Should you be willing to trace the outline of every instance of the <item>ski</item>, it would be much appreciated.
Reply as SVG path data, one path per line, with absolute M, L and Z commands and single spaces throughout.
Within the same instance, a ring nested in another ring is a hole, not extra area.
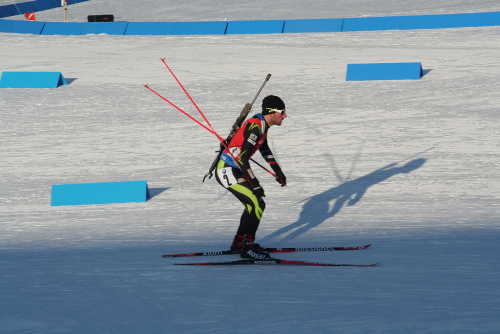
M 365 249 L 371 246 L 370 244 L 364 246 L 348 247 L 315 247 L 281 248 L 266 248 L 264 249 L 270 253 L 286 253 L 299 252 L 322 251 L 333 251 L 354 250 L 358 250 Z M 162 258 L 183 257 L 191 257 L 206 256 L 229 255 L 234 255 L 239 253 L 233 253 L 230 249 L 225 251 L 219 251 L 199 252 L 195 253 L 173 254 L 163 255 Z
M 360 267 L 369 267 L 374 266 L 379 264 L 380 262 L 372 264 L 346 264 L 326 263 L 310 262 L 304 261 L 288 260 L 284 260 L 272 258 L 263 260 L 249 259 L 243 259 L 234 261 L 216 262 L 194 263 L 176 263 L 173 265 L 295 265 L 318 266 L 337 266 Z

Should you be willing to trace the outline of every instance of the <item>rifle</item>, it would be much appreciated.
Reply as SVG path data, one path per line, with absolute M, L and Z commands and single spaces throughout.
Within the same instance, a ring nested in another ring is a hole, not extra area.
M 256 100 L 267 82 L 271 78 L 271 74 L 268 74 L 265 79 L 251 103 L 246 103 L 232 127 L 230 132 L 227 138 L 224 142 L 220 144 L 220 150 L 216 152 L 218 153 L 211 166 L 208 172 L 204 175 L 203 183 L 208 175 L 209 179 L 213 176 L 213 172 L 216 167 L 224 149 L 229 144 L 231 140 L 242 125 Z

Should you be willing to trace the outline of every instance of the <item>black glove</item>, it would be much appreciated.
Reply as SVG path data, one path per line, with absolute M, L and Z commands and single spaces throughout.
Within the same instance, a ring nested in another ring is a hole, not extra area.
M 282 188 L 284 186 L 286 186 L 286 177 L 281 170 L 282 169 L 277 169 L 276 172 L 276 181 L 281 184 Z
M 262 199 L 260 198 L 265 197 L 264 190 L 259 184 L 252 189 L 253 191 L 253 192 L 258 199 Z

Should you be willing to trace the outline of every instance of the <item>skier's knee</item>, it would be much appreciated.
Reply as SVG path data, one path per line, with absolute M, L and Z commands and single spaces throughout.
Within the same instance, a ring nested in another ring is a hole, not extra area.
M 260 207 L 263 212 L 264 210 L 266 206 L 266 205 L 263 199 L 262 198 L 259 202 L 259 207 Z

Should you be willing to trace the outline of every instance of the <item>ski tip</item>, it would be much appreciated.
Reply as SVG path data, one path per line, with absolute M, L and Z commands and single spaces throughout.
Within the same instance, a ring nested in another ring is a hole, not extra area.
M 174 254 L 162 255 L 162 258 L 166 258 L 181 257 L 191 257 L 198 256 L 198 254 L 194 253 L 188 253 L 184 254 Z
M 371 246 L 371 244 L 369 244 L 362 247 L 363 248 L 365 249 Z
M 367 265 L 370 266 L 375 266 L 381 263 L 382 262 L 378 262 L 371 265 Z

